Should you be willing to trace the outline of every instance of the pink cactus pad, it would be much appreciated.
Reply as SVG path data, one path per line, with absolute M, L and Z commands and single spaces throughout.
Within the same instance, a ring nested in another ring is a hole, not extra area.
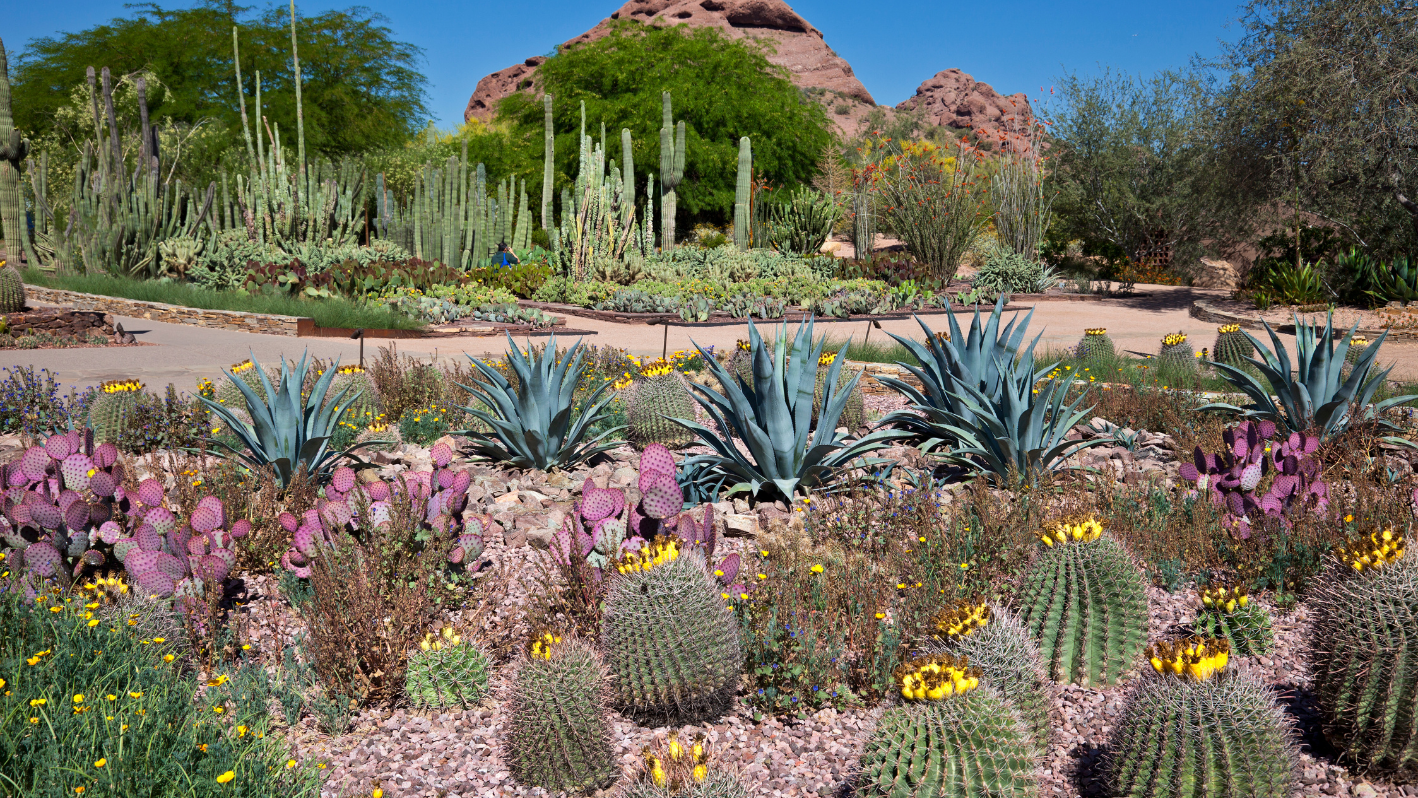
M 676 470 L 675 462 L 672 454 L 665 446 L 656 443 L 648 445 L 642 453 L 640 463 L 641 476 L 642 482 L 648 472 L 666 473 L 673 475 Z
M 43 529 L 50 530 L 57 529 L 63 521 L 62 514 L 57 507 L 46 502 L 35 502 L 29 506 L 30 515 L 33 522 Z
M 195 575 L 203 579 L 210 579 L 219 582 L 224 581 L 228 576 L 230 569 L 226 561 L 219 557 L 211 555 L 204 555 L 193 560 L 193 570 Z
M 77 501 L 70 504 L 64 512 L 65 525 L 71 530 L 81 530 L 87 527 L 90 517 L 90 509 L 89 505 L 82 501 Z
M 300 525 L 299 521 L 294 515 L 289 512 L 281 512 L 277 519 L 279 524 L 288 532 L 294 533 Z
M 118 487 L 117 481 L 109 473 L 102 471 L 97 471 L 88 481 L 88 488 L 97 496 L 103 498 L 107 498 L 113 496 Z
M 224 505 L 218 497 L 209 495 L 204 497 L 198 501 L 195 509 L 209 509 L 217 514 L 217 527 L 225 526 L 226 522 Z
M 721 561 L 717 569 L 719 579 L 724 585 L 732 584 L 736 578 L 740 569 L 740 555 L 736 553 L 732 553 Z
M 103 553 L 95 549 L 90 549 L 85 551 L 81 558 L 84 564 L 95 567 L 100 567 L 105 564 L 106 559 Z
M 440 442 L 434 445 L 430 451 L 430 456 L 433 462 L 440 468 L 446 467 L 453 460 L 453 453 L 450 447 L 446 443 Z
M 72 441 L 67 434 L 53 435 L 45 442 L 44 447 L 46 452 L 53 460 L 62 461 L 75 451 L 75 447 Z
M 232 538 L 237 539 L 246 537 L 250 532 L 252 528 L 251 522 L 246 519 L 241 519 L 233 523 L 230 532 Z
M 448 486 L 449 490 L 458 493 L 465 493 L 471 485 L 471 475 L 466 471 L 455 472 L 452 483 Z
M 451 470 L 443 469 L 437 472 L 437 482 L 440 489 L 446 489 L 452 485 L 456 475 Z
M 580 512 L 585 521 L 592 524 L 604 519 L 618 515 L 625 506 L 625 497 L 623 491 L 616 489 L 601 489 L 596 487 L 587 479 L 588 488 L 584 485 Z
M 136 539 L 129 537 L 123 537 L 115 540 L 112 545 L 115 558 L 126 565 L 128 559 L 132 553 L 143 550 L 138 545 Z
M 161 550 L 162 546 L 162 537 L 154 527 L 146 523 L 139 526 L 133 536 L 137 543 L 143 550 L 153 552 Z
M 176 557 L 166 552 L 156 552 L 155 566 L 170 577 L 175 581 L 181 579 L 187 575 L 187 569 L 185 564 Z
M 218 511 L 209 506 L 198 505 L 194 510 L 190 519 L 192 528 L 201 533 L 206 533 L 221 527 L 221 518 Z
M 338 492 L 347 493 L 355 488 L 356 480 L 356 474 L 354 470 L 346 466 L 342 466 L 334 471 L 332 475 L 332 484 Z
M 147 507 L 160 507 L 165 499 L 163 486 L 156 479 L 150 478 L 139 483 L 136 500 Z
M 21 487 L 29 484 L 31 480 L 24 470 L 22 462 L 19 462 L 7 467 L 6 485 L 10 487 Z
M 113 443 L 106 442 L 97 446 L 94 450 L 92 458 L 96 466 L 102 469 L 105 469 L 115 464 L 118 458 L 118 451 L 116 447 Z
M 645 515 L 658 519 L 666 518 L 679 512 L 683 506 L 683 493 L 672 475 L 661 473 L 646 480 L 643 474 L 641 479 L 642 493 L 641 506 Z
M 124 536 L 124 530 L 120 525 L 112 521 L 108 521 L 103 523 L 99 526 L 98 533 L 99 538 L 104 542 L 111 545 Z
M 31 446 L 23 455 L 21 461 L 23 471 L 30 481 L 36 481 L 42 479 L 46 474 L 46 470 L 51 460 L 45 449 L 39 446 Z
M 284 568 L 290 571 L 299 578 L 306 579 L 310 578 L 311 572 L 307 559 L 297 552 L 289 551 L 283 555 L 281 563 Z
M 41 576 L 54 576 L 61 562 L 60 552 L 52 545 L 44 540 L 30 544 L 24 551 L 24 560 L 29 570 Z
M 166 534 L 172 530 L 176 525 L 176 518 L 170 510 L 160 507 L 152 507 L 143 516 L 143 520 L 148 524 L 152 526 L 161 534 Z
M 89 486 L 91 475 L 99 473 L 90 458 L 80 452 L 69 455 L 60 462 L 60 471 L 67 487 L 77 490 L 83 490 Z

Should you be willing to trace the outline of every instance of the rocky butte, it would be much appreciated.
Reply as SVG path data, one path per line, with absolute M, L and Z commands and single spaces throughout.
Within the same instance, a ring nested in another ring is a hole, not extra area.
M 608 34 L 611 20 L 632 19 L 649 24 L 717 28 L 726 38 L 752 38 L 770 44 L 767 60 L 786 69 L 798 87 L 817 90 L 818 99 L 828 106 L 828 116 L 845 136 L 859 133 L 868 114 L 879 107 L 889 116 L 898 111 L 924 111 L 929 122 L 962 129 L 995 131 L 1031 116 L 1029 104 L 1023 93 L 1006 97 L 958 69 L 946 69 L 921 84 L 914 96 L 893 108 L 878 105 L 847 62 L 826 43 L 822 33 L 781 0 L 631 0 L 592 29 L 564 43 L 563 47 L 594 41 Z M 494 116 L 498 101 L 516 91 L 537 93 L 536 71 L 547 58 L 534 55 L 523 62 L 485 76 L 478 83 L 466 107 L 463 118 L 487 121 Z

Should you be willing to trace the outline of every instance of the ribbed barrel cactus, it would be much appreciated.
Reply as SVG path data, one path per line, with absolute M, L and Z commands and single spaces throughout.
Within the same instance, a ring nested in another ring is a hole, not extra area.
M 743 663 L 737 624 L 721 596 L 722 585 L 707 570 L 704 550 L 685 544 L 677 538 L 662 536 L 617 560 L 606 590 L 602 622 L 602 642 L 613 676 L 616 705 L 637 715 L 683 716 L 719 710 L 731 699 Z
M 1314 613 L 1309 645 L 1309 658 L 1313 687 L 1326 722 L 1326 737 L 1368 770 L 1410 778 L 1418 773 L 1418 647 L 1418 558 L 1406 555 L 1406 542 L 1402 534 L 1386 530 L 1345 543 L 1312 590 L 1309 601 Z
M 503 703 L 503 759 L 515 779 L 525 785 L 542 787 L 550 791 L 586 792 L 609 785 L 620 773 L 612 746 L 606 668 L 596 650 L 586 643 L 547 632 L 534 637 L 524 656 L 514 663 Z
M 641 754 L 639 767 L 618 793 L 619 798 L 748 798 L 752 794 L 738 774 L 718 760 L 710 744 L 702 734 L 692 740 L 682 740 L 674 731 L 667 737 L 644 749 Z
M 1076 357 L 1081 360 L 1111 360 L 1115 354 L 1114 343 L 1108 335 L 1106 328 L 1085 328 L 1084 335 L 1077 345 L 1076 350 Z
M 1235 654 L 1242 656 L 1260 655 L 1269 652 L 1273 647 L 1272 623 L 1269 613 L 1261 606 L 1251 601 L 1244 587 L 1215 586 L 1200 591 L 1202 607 L 1193 624 L 1195 631 L 1204 637 L 1226 640 Z
M 935 625 L 938 642 L 927 647 L 927 652 L 951 653 L 962 657 L 979 670 L 982 683 L 995 689 L 1003 699 L 1013 706 L 1028 729 L 1037 753 L 1042 755 L 1048 744 L 1051 726 L 1050 718 L 1053 696 L 1041 655 L 1028 631 L 1011 612 L 1004 608 L 979 601 L 964 600 L 956 603 L 936 616 Z
M 1162 341 L 1159 356 L 1162 361 L 1175 365 L 1186 367 L 1195 367 L 1196 353 L 1191 344 L 1187 340 L 1187 334 L 1179 332 L 1165 336 Z
M 1131 690 L 1111 737 L 1104 769 L 1112 795 L 1122 798 L 1221 798 L 1225 796 L 1251 796 L 1255 798 L 1288 798 L 1295 793 L 1298 760 L 1290 721 L 1265 685 L 1249 676 L 1226 672 L 1230 646 L 1223 640 L 1194 638 L 1156 643 L 1147 650 L 1153 673 L 1136 684 Z
M 445 708 L 458 706 L 463 707 L 478 703 L 487 691 L 491 664 L 485 654 L 471 641 L 467 641 L 451 627 L 445 625 L 438 634 L 427 633 L 416 650 L 409 655 L 405 681 L 405 692 L 412 703 L 417 707 Z
M 850 393 L 839 420 L 839 426 L 846 428 L 849 432 L 857 430 L 866 425 L 865 404 L 860 380 Z M 820 356 L 815 387 L 812 413 L 813 421 L 817 422 L 820 412 L 829 367 L 837 357 L 837 352 L 828 352 Z M 844 388 L 854 374 L 843 368 L 839 375 L 837 382 L 839 389 Z
M 1146 643 L 1149 621 L 1145 577 L 1126 550 L 1117 541 L 1103 535 L 1103 526 L 1092 519 L 1068 519 L 1045 528 L 1040 537 L 1046 547 L 1026 571 L 1017 607 L 1021 620 L 1037 642 L 1050 675 L 1055 680 L 1096 687 L 1116 683 L 1137 660 Z
M 981 672 L 961 657 L 939 654 L 910 659 L 895 674 L 905 703 L 885 711 L 864 747 L 856 794 L 862 798 L 950 798 L 1036 796 L 1040 788 L 1035 746 L 1026 723 L 996 689 L 981 683 Z
M 695 405 L 691 397 L 683 375 L 677 372 L 668 362 L 657 361 L 642 368 L 633 388 L 633 394 L 627 406 L 628 440 L 639 448 L 655 443 L 671 448 L 679 448 L 690 442 L 694 436 L 689 430 L 671 420 L 675 418 L 695 419 Z
M 731 352 L 725 366 L 729 374 L 747 385 L 753 385 L 752 370 L 752 355 L 750 341 L 739 339 Z
M 18 271 L 4 261 L 0 261 L 0 313 L 13 313 L 23 311 L 26 306 L 26 295 L 24 283 Z
M 130 426 L 136 425 L 135 411 L 140 400 L 144 386 L 140 381 L 130 379 L 110 381 L 102 384 L 89 409 L 89 425 L 94 431 L 96 439 L 101 442 L 117 442 Z
M 1249 337 L 1241 328 L 1239 324 L 1227 324 L 1218 327 L 1218 333 L 1214 343 L 1211 355 L 1213 361 L 1233 366 L 1238 368 L 1242 368 L 1250 365 L 1248 360 L 1255 352 L 1255 348 Z

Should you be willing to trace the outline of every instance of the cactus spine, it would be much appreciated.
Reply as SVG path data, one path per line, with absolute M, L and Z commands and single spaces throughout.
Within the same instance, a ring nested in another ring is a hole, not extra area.
M 1100 361 L 1111 360 L 1115 355 L 1115 347 L 1105 328 L 1090 328 L 1085 330 L 1085 334 L 1077 346 L 1076 356 L 1079 360 Z
M 739 144 L 738 165 L 734 214 L 735 243 L 738 249 L 745 250 L 749 248 L 751 243 L 750 232 L 750 208 L 752 161 L 751 145 L 749 137 L 741 137 Z
M 555 638 L 548 634 L 534 641 L 528 653 L 514 665 L 504 703 L 503 757 L 515 779 L 526 785 L 543 787 L 550 791 L 587 792 L 611 783 L 619 774 L 619 767 L 610 744 L 610 723 L 606 692 L 607 675 L 604 663 L 593 648 L 577 640 Z
M 1137 660 L 1146 642 L 1149 618 L 1144 576 L 1123 547 L 1111 538 L 1102 536 L 1102 525 L 1091 519 L 1084 521 L 1066 521 L 1046 530 L 1041 536 L 1047 548 L 1032 563 L 1024 579 L 1017 611 L 1039 646 L 1052 679 L 1096 687 L 1115 683 Z
M 0 313 L 11 313 L 23 311 L 26 306 L 26 294 L 23 281 L 18 271 L 4 260 L 0 260 Z
M 1195 367 L 1196 356 L 1191 344 L 1187 342 L 1187 337 L 1185 333 L 1168 334 L 1162 341 L 1159 357 L 1163 361 L 1183 367 Z
M 632 713 L 647 716 L 679 716 L 719 710 L 730 700 L 738 679 L 742 661 L 737 624 L 720 597 L 720 586 L 707 570 L 703 552 L 695 547 L 681 551 L 678 539 L 658 539 L 636 555 L 617 563 L 617 573 L 611 575 L 604 606 L 602 625 L 602 647 L 609 659 L 617 705 Z
M 1239 324 L 1220 325 L 1211 355 L 1213 361 L 1240 368 L 1250 366 L 1247 359 L 1255 353 L 1254 346 L 1246 333 L 1242 331 Z
M 660 131 L 661 155 L 661 209 L 662 223 L 661 246 L 664 251 L 672 250 L 675 245 L 676 189 L 683 179 L 686 160 L 686 128 L 683 119 L 676 125 L 672 120 L 672 104 L 670 92 L 662 92 L 662 127 Z
M 134 381 L 112 381 L 102 385 L 89 410 L 89 427 L 94 430 L 95 439 L 100 442 L 118 442 L 123 434 L 134 420 L 133 416 L 142 392 L 142 384 Z
M 1326 737 L 1369 770 L 1411 778 L 1418 770 L 1418 668 L 1418 642 L 1412 632 L 1418 625 L 1418 558 L 1405 556 L 1405 544 L 1401 535 L 1386 531 L 1343 547 L 1317 583 L 1310 601 L 1316 615 L 1311 630 L 1309 659 L 1314 688 L 1326 723 Z
M 666 373 L 644 376 L 637 382 L 627 407 L 628 437 L 631 443 L 639 448 L 655 442 L 670 448 L 678 448 L 687 444 L 694 436 L 685 428 L 669 419 L 694 419 L 694 405 L 682 374 L 670 370 Z
M 415 706 L 442 708 L 473 705 L 479 702 L 487 690 L 491 666 L 485 655 L 471 641 L 465 641 L 450 627 L 444 627 L 438 635 L 426 634 L 418 649 L 410 654 L 405 679 L 406 694 Z

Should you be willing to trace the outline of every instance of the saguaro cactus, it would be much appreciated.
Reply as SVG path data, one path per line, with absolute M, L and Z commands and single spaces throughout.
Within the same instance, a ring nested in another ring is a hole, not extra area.
M 676 189 L 683 178 L 686 160 L 685 123 L 681 120 L 676 126 L 673 122 L 671 94 L 665 91 L 662 95 L 663 115 L 661 133 L 661 167 L 662 249 L 666 251 L 673 249 L 675 241 Z
M 749 248 L 751 243 L 750 230 L 750 211 L 752 156 L 750 138 L 745 136 L 740 139 L 739 146 L 738 165 L 734 214 L 735 243 L 738 249 L 745 250 Z
M 10 88 L 8 77 L 7 60 L 2 40 L 0 43 L 0 222 L 4 229 L 8 258 L 18 263 L 20 252 L 28 249 L 27 228 L 20 188 L 20 176 L 19 165 L 29 154 L 29 141 L 21 137 L 13 125 Z
M 553 229 L 552 212 L 555 141 L 554 136 L 552 104 L 554 99 L 552 95 L 548 94 L 543 96 L 544 118 L 544 167 L 541 206 L 541 225 L 543 229 L 549 232 Z

